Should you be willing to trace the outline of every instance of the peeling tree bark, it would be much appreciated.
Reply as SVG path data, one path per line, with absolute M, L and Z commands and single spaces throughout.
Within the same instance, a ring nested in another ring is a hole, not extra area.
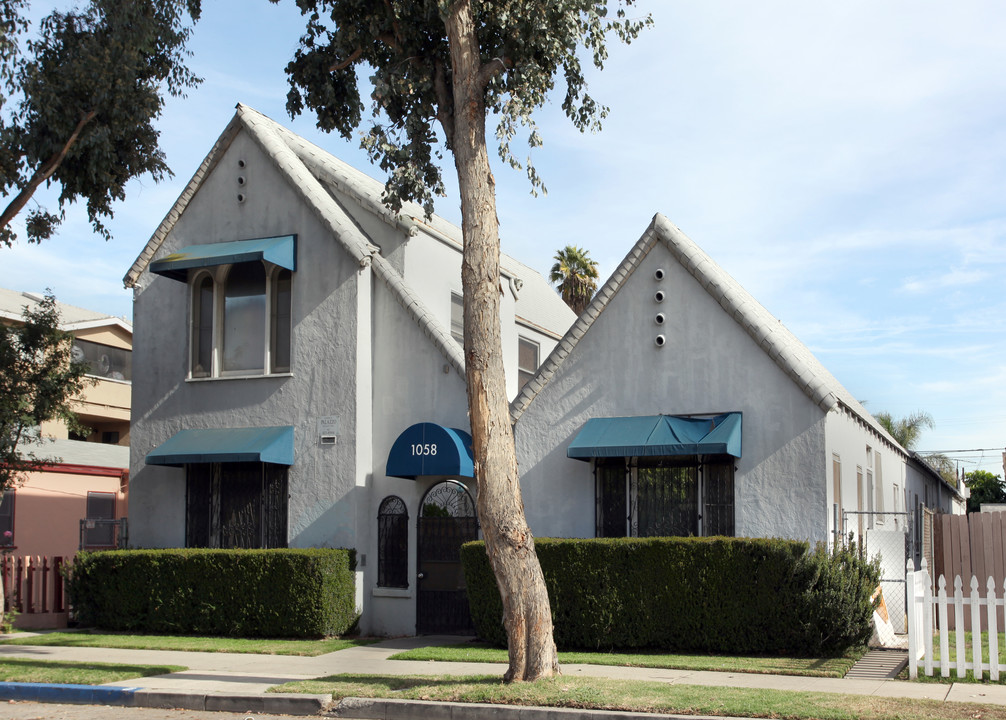
M 477 510 L 489 557 L 502 598 L 509 651 L 508 681 L 532 680 L 558 673 L 558 666 L 548 596 L 523 507 L 507 398 L 502 354 L 500 320 L 500 251 L 494 182 L 488 159 L 485 135 L 486 110 L 483 90 L 499 63 L 481 64 L 469 0 L 454 2 L 445 21 L 451 52 L 453 95 L 452 147 L 460 188 L 464 244 L 462 274 L 464 297 L 464 335 L 467 387 L 476 476 L 478 483 Z

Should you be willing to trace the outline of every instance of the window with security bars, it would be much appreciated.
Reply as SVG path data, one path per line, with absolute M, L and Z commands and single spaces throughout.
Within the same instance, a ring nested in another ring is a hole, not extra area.
M 7 490 L 2 492 L 2 499 L 0 499 L 0 547 L 12 547 L 14 544 L 14 513 L 16 490 Z
M 379 505 L 378 524 L 378 587 L 405 588 L 409 587 L 408 576 L 408 512 L 405 504 L 398 496 L 388 496 Z
M 84 548 L 109 547 L 115 547 L 115 528 L 111 522 L 115 519 L 115 509 L 116 497 L 114 493 L 89 491 L 86 498 L 86 520 L 91 521 L 85 525 Z
M 456 293 L 451 293 L 451 308 L 450 327 L 452 338 L 461 345 L 463 346 L 464 336 L 463 311 L 463 295 Z
M 735 532 L 734 471 L 733 459 L 728 457 L 604 458 L 595 462 L 595 479 L 597 492 L 596 533 L 597 537 L 720 536 L 733 536 Z
M 199 463 L 186 466 L 186 547 L 235 548 L 270 548 L 287 546 L 287 466 L 268 463 L 239 462 L 235 463 Z

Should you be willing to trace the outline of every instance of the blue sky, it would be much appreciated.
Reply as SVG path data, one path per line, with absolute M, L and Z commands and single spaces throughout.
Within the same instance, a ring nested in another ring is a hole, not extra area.
M 966 470 L 980 468 L 1001 474 L 1006 434 L 1006 80 L 1006 6 L 999 1 L 853 0 L 830 2 L 707 0 L 703 2 L 642 2 L 641 11 L 652 12 L 656 25 L 630 47 L 612 47 L 605 72 L 591 75 L 591 94 L 612 108 L 601 134 L 580 135 L 553 104 L 537 116 L 546 143 L 532 157 L 549 190 L 547 197 L 532 198 L 523 173 L 496 169 L 503 250 L 545 273 L 556 249 L 571 243 L 587 248 L 607 277 L 658 211 L 668 216 L 805 342 L 841 382 L 870 409 L 901 415 L 927 409 L 937 424 L 922 437 L 922 450 L 982 450 L 954 455 Z M 52 288 L 61 301 L 130 317 L 131 299 L 120 280 L 231 116 L 236 102 L 246 103 L 377 177 L 355 142 L 317 133 L 310 116 L 291 121 L 285 111 L 286 81 L 283 68 L 294 52 L 303 24 L 291 0 L 277 7 L 263 0 L 208 0 L 192 41 L 192 68 L 206 80 L 184 100 L 170 99 L 159 124 L 164 151 L 177 177 L 167 182 L 137 181 L 110 226 L 115 239 L 107 243 L 93 235 L 81 211 L 72 211 L 58 238 L 39 246 L 0 247 L 0 285 L 21 290 Z M 454 182 L 447 167 L 448 197 L 438 203 L 439 214 L 460 221 Z

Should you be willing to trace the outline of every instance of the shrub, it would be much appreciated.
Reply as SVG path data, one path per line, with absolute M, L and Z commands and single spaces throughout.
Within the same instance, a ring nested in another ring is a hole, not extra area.
M 808 655 L 835 654 L 870 639 L 872 611 L 869 598 L 879 579 L 879 569 L 850 550 L 832 555 L 822 548 L 810 553 L 808 543 L 780 539 L 709 538 L 536 539 L 536 547 L 550 597 L 555 640 L 559 649 L 657 648 L 672 651 L 734 653 L 738 654 L 781 653 Z M 464 545 L 462 552 L 472 616 L 479 637 L 499 645 L 506 645 L 501 601 L 482 541 Z
M 355 552 L 351 550 L 310 549 L 238 550 L 173 549 L 169 550 L 128 550 L 78 553 L 67 580 L 70 600 L 77 618 L 82 624 L 123 631 L 253 637 L 318 637 L 341 634 L 350 630 L 356 622 L 355 599 Z

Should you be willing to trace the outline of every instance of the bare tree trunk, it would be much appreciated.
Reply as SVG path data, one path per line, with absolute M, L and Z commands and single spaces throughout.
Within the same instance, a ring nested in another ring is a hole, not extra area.
M 445 20 L 450 46 L 453 73 L 454 129 L 452 145 L 460 188 L 464 245 L 462 273 L 464 296 L 464 339 L 468 398 L 478 492 L 477 508 L 489 558 L 503 602 L 509 652 L 508 682 L 548 677 L 558 672 L 549 601 L 532 535 L 525 519 L 507 398 L 502 354 L 500 320 L 501 289 L 499 259 L 500 251 L 494 182 L 486 150 L 484 88 L 492 72 L 480 62 L 469 0 L 458 0 Z

